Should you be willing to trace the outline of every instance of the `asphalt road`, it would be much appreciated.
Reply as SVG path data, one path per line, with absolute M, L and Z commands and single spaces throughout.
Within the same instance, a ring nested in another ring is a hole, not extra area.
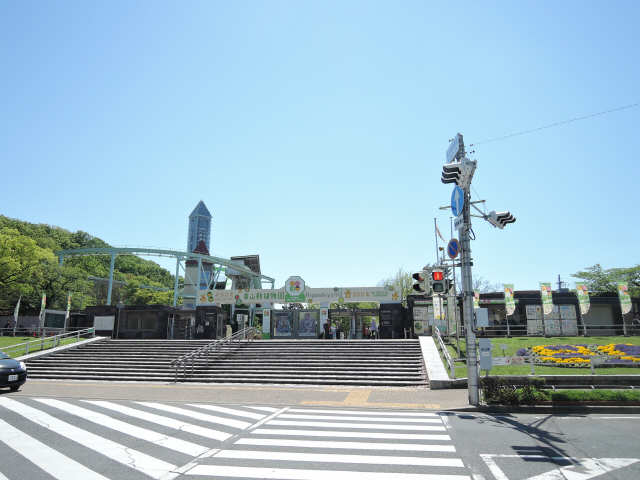
M 640 476 L 640 414 L 543 415 L 539 414 L 506 414 L 494 415 L 429 408 L 426 402 L 418 409 L 400 401 L 403 391 L 356 389 L 337 390 L 281 388 L 240 387 L 236 390 L 208 389 L 199 385 L 178 394 L 174 387 L 152 389 L 123 385 L 69 384 L 61 382 L 41 382 L 16 393 L 0 393 L 0 480 L 103 479 L 163 480 L 216 478 L 416 480 L 587 480 L 591 478 L 637 480 Z M 419 392 L 405 392 L 404 400 L 421 399 Z

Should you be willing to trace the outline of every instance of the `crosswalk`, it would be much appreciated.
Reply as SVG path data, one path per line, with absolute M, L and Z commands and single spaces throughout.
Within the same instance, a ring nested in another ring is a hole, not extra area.
M 470 480 L 470 476 L 452 441 L 447 428 L 438 414 L 429 412 L 306 408 L 241 405 L 218 405 L 192 402 L 184 403 L 89 400 L 18 397 L 0 396 L 0 479 L 17 480 L 27 479 L 150 480 L 189 480 L 216 479 L 339 480 L 343 479 L 392 480 Z

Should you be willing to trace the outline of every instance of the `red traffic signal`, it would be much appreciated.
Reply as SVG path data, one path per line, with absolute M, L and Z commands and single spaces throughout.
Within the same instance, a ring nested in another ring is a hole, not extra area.
M 444 279 L 444 275 L 443 271 L 433 271 L 432 274 L 432 279 L 435 281 L 441 281 Z

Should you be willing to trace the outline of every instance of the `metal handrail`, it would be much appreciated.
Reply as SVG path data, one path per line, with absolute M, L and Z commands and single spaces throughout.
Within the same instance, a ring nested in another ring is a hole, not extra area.
M 184 379 L 186 376 L 187 363 L 191 361 L 191 373 L 193 373 L 195 368 L 195 361 L 196 357 L 201 358 L 204 354 L 208 366 L 211 353 L 221 353 L 222 346 L 227 343 L 237 340 L 251 340 L 260 334 L 256 327 L 248 327 L 221 339 L 217 339 L 195 350 L 185 354 L 174 360 L 170 364 L 175 370 L 175 383 L 178 379 L 178 369 L 182 367 Z
M 455 379 L 455 366 L 453 361 L 445 345 L 439 330 L 437 326 L 434 326 L 434 332 L 436 340 L 442 351 L 449 368 L 451 378 Z
M 2 347 L 6 354 L 10 350 L 15 350 L 19 347 L 25 347 L 25 355 L 29 353 L 31 345 L 40 344 L 40 350 L 44 350 L 44 343 L 50 341 L 54 342 L 50 349 L 60 345 L 60 340 L 66 337 L 76 336 L 78 342 L 81 335 L 91 334 L 95 338 L 95 328 L 92 327 L 84 329 L 48 337 L 40 337 L 34 340 L 17 344 L 10 345 L 6 347 Z
M 624 324 L 609 324 L 605 325 L 585 324 L 577 324 L 576 335 L 568 335 L 561 332 L 557 335 L 552 335 L 548 332 L 532 333 L 527 333 L 527 324 L 511 324 L 508 329 L 506 325 L 492 325 L 483 329 L 477 333 L 478 336 L 495 337 L 547 337 L 570 336 L 585 336 L 583 337 L 603 335 L 603 332 L 611 332 L 615 335 L 632 336 L 636 336 L 640 335 L 640 325 L 628 323 Z M 461 338 L 464 334 L 465 328 L 461 326 L 459 331 Z M 610 336 L 610 333 L 605 334 Z

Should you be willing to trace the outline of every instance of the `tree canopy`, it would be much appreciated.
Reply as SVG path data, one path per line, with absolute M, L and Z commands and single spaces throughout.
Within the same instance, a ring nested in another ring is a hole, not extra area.
M 21 296 L 21 314 L 38 314 L 42 293 L 47 294 L 47 308 L 66 309 L 67 294 L 72 293 L 72 309 L 79 309 L 89 305 L 103 304 L 106 299 L 106 284 L 94 279 L 109 277 L 109 256 L 94 256 L 72 257 L 65 259 L 64 265 L 60 266 L 54 252 L 61 250 L 91 247 L 108 247 L 108 243 L 83 231 L 72 232 L 55 226 L 25 222 L 0 215 L 0 311 L 11 311 Z M 173 297 L 173 275 L 154 262 L 131 255 L 119 255 L 116 259 L 113 278 L 121 283 L 121 287 L 114 288 L 113 300 L 129 304 L 170 303 Z M 157 287 L 157 291 L 146 289 L 141 285 Z M 160 291 L 164 288 L 172 291 Z
M 629 287 L 629 292 L 631 296 L 640 296 L 640 265 L 630 267 L 603 269 L 599 263 L 571 275 L 580 281 L 584 282 L 591 293 L 615 293 L 617 290 L 617 282 L 627 282 Z

